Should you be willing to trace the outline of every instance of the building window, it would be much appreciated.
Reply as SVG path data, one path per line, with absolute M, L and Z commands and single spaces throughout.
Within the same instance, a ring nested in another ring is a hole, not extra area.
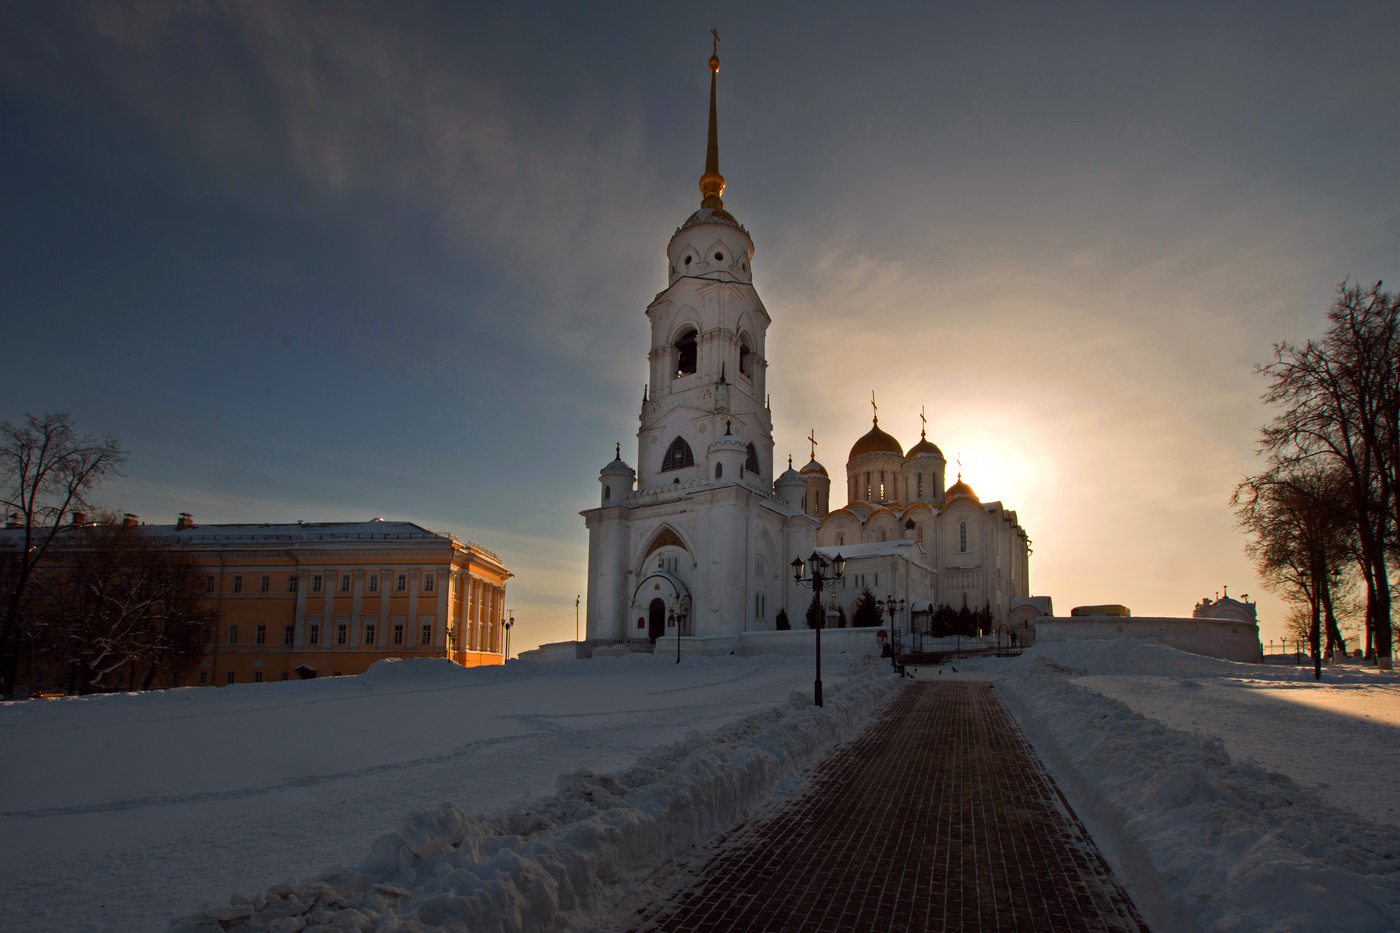
M 372 645 L 376 644 L 377 631 L 375 624 L 367 624 L 365 627 L 365 633 L 364 638 L 366 644 Z
M 661 472 L 680 469 L 694 465 L 694 459 L 692 450 L 684 438 L 678 436 L 673 440 L 664 457 Z
M 228 644 L 232 645 L 237 643 L 237 625 L 230 625 L 228 629 Z
M 865 476 L 865 495 L 864 497 L 865 501 L 871 501 L 872 486 L 871 479 L 871 473 L 867 472 Z
M 215 592 L 215 577 L 212 575 L 207 575 L 205 581 L 205 593 L 211 593 Z
M 235 575 L 232 579 L 232 593 L 240 593 L 242 590 L 242 579 L 241 575 Z
M 287 592 L 297 592 L 298 588 L 298 578 L 295 574 L 288 577 L 288 581 Z
M 883 501 L 886 499 L 886 490 L 885 475 L 884 471 L 880 471 L 879 476 L 879 492 L 880 500 Z
M 887 541 L 887 531 L 881 530 L 881 541 L 883 542 Z
M 231 671 L 226 673 L 226 677 L 225 682 L 228 686 L 235 683 L 235 677 L 234 672 Z
M 253 683 L 261 683 L 263 680 L 263 674 L 259 671 L 255 671 L 253 675 Z
M 199 672 L 197 678 L 197 683 L 200 685 L 207 685 L 208 681 L 208 676 L 207 672 Z
M 919 544 L 923 544 L 923 529 L 920 525 L 917 530 L 917 539 Z
M 283 644 L 289 646 L 294 645 L 294 638 L 295 626 L 284 626 L 284 637 Z
M 400 623 L 396 623 L 393 627 L 392 642 L 395 645 L 402 645 L 404 642 L 404 625 Z
M 433 592 L 435 589 L 435 573 L 423 573 L 423 591 L 428 592 Z
M 432 639 L 432 624 L 425 624 L 421 626 L 420 640 L 420 644 L 427 645 L 431 643 Z
M 316 624 L 308 626 L 308 643 L 312 645 L 319 645 L 319 632 L 320 626 Z
M 366 578 L 366 591 L 372 593 L 378 592 L 379 579 L 378 574 L 369 574 Z
M 346 645 L 348 641 L 348 625 L 345 623 L 338 623 L 336 629 L 336 645 Z
M 260 577 L 259 593 L 267 593 L 270 589 L 270 577 L 266 575 Z
M 745 465 L 745 469 L 755 474 L 760 474 L 761 470 L 755 446 L 750 442 L 747 446 L 747 455 Z
M 740 374 L 751 379 L 752 377 L 752 353 L 747 335 L 741 335 L 740 339 L 739 362 L 739 368 Z
M 454 582 L 453 586 L 455 595 L 461 596 L 463 589 L 463 584 L 462 577 L 459 575 L 454 578 Z
M 688 329 L 680 335 L 673 346 L 676 352 L 676 376 L 679 377 L 695 373 L 697 369 L 697 332 L 692 329 Z
M 323 579 L 321 574 L 311 574 L 311 591 L 314 593 L 318 593 L 322 591 Z
M 967 523 L 963 521 L 960 525 L 960 551 L 964 553 L 968 552 L 968 544 Z
M 281 675 L 281 681 L 289 681 L 289 672 L 283 672 Z
M 351 575 L 347 573 L 340 574 L 340 583 L 339 588 L 340 592 L 350 592 L 351 586 Z
M 844 534 L 838 536 L 838 546 L 843 546 L 845 542 L 844 541 Z
M 172 672 L 170 675 L 170 686 L 178 686 L 181 678 L 179 673 Z
M 407 589 L 407 573 L 400 573 L 396 575 L 395 582 L 395 592 L 405 592 Z
M 917 498 L 921 500 L 923 496 L 923 474 L 919 473 L 916 477 L 917 483 Z
M 266 625 L 257 625 L 255 631 L 255 644 L 261 645 L 266 643 Z
M 204 626 L 202 629 L 202 644 L 206 645 L 212 645 L 216 636 L 216 632 L 212 626 Z

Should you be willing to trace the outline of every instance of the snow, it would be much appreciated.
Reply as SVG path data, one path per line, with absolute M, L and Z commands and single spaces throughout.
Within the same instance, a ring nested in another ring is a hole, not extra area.
M 669 760 L 678 739 L 705 746 L 704 737 L 780 708 L 788 720 L 803 714 L 790 706 L 793 692 L 812 691 L 811 661 L 776 657 L 673 660 L 640 655 L 626 658 L 466 669 L 441 661 L 383 662 L 363 676 L 0 704 L 0 930 L 153 930 L 213 899 L 240 910 L 256 898 L 228 899 L 231 892 L 307 891 L 306 882 L 335 866 L 363 863 L 377 838 L 396 830 L 427 856 L 432 833 L 400 824 L 423 811 L 471 830 L 471 839 L 559 794 L 556 778 L 568 773 L 570 788 L 597 775 L 629 773 L 644 756 Z M 887 668 L 829 657 L 823 674 L 828 693 L 875 702 L 872 684 L 891 689 Z M 856 721 L 850 710 L 832 717 L 808 756 Z M 695 823 L 694 833 L 730 812 L 721 807 Z M 750 780 L 744 800 L 762 791 L 766 778 Z M 805 759 L 795 753 L 784 768 Z
M 1395 930 L 1400 923 L 1400 834 L 1392 820 L 1398 800 L 1393 777 L 1400 762 L 1400 684 L 1394 675 L 1354 668 L 1330 668 L 1322 686 L 1310 682 L 1311 672 L 1233 663 L 1178 652 L 1157 643 L 1125 640 L 1039 645 L 1017 660 L 976 662 L 958 666 L 1004 673 L 997 687 L 1154 930 Z
M 0 930 L 125 930 L 176 929 L 387 929 L 558 930 L 606 920 L 609 905 L 674 854 L 710 837 L 772 796 L 880 707 L 901 685 L 878 663 L 838 657 L 827 662 L 825 710 L 810 706 L 811 668 L 806 658 L 632 658 L 466 669 L 438 661 L 384 662 L 361 677 L 10 704 L 0 707 Z M 1019 658 L 958 661 L 959 679 L 997 677 L 997 689 L 1155 930 L 1393 930 L 1400 926 L 1400 799 L 1393 778 L 1400 763 L 1400 678 L 1357 667 L 1329 667 L 1320 686 L 1307 670 L 1231 663 L 1177 652 L 1152 641 L 1123 640 L 1042 644 Z

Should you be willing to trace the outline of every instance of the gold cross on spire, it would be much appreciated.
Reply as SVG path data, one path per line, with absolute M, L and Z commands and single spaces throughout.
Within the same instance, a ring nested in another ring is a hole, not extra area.
M 814 428 L 810 431 L 808 439 L 811 444 L 811 460 L 815 463 L 815 448 L 818 443 L 815 439 L 814 433 Z
M 878 406 L 876 405 L 875 394 L 874 390 L 872 390 L 872 400 L 871 398 L 873 413 L 873 422 L 878 425 Z
M 717 29 L 712 29 L 713 43 L 713 53 L 717 56 L 717 47 L 719 39 Z
M 924 410 L 924 406 L 921 406 L 920 416 L 922 425 L 921 428 L 921 438 L 926 438 L 926 419 Z

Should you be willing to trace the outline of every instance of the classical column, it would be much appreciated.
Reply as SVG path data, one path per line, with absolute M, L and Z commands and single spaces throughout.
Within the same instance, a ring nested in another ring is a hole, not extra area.
M 306 594 L 309 578 L 308 571 L 298 569 L 296 576 L 296 597 L 294 615 L 295 632 L 294 637 L 294 645 L 300 646 L 305 645 L 306 632 L 305 627 L 306 603 Z
M 388 645 L 389 629 L 389 611 L 393 582 L 393 572 L 391 568 L 382 568 L 380 572 L 379 591 L 380 606 L 379 621 L 376 632 L 375 646 Z
M 434 645 L 438 647 L 446 647 L 446 627 L 450 620 L 449 609 L 449 598 L 452 579 L 452 572 L 449 564 L 445 571 L 437 573 L 438 590 L 434 618 Z
M 467 604 L 468 626 L 468 634 L 467 649 L 475 652 L 478 648 L 478 636 L 479 604 L 481 588 L 480 580 L 469 578 L 468 583 L 468 600 Z
M 320 632 L 320 645 L 324 646 L 330 643 L 330 632 L 333 621 L 333 613 L 334 597 L 338 584 L 337 573 L 333 570 L 327 570 L 322 573 L 324 597 L 324 609 Z
M 421 568 L 413 568 L 408 571 L 408 600 L 406 641 L 412 646 L 418 646 L 420 639 L 417 617 L 417 611 L 418 591 L 420 586 Z
M 352 605 L 348 641 L 350 646 L 358 646 L 363 642 L 360 621 L 361 603 L 365 571 L 357 569 L 352 572 Z

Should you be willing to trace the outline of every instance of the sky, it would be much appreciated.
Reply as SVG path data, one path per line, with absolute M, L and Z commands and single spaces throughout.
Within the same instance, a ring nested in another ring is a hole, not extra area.
M 1137 615 L 1182 615 L 1223 588 L 1258 599 L 1264 642 L 1283 636 L 1285 607 L 1254 574 L 1228 503 L 1237 482 L 1257 470 L 1263 364 L 1277 341 L 1315 337 L 1338 284 L 1399 278 L 1400 21 L 1395 4 L 716 4 L 704 13 L 652 4 L 532 5 L 157 2 L 12 4 L 0 11 L 0 420 L 67 408 L 87 430 L 116 433 L 131 453 L 124 476 L 103 486 L 100 503 L 163 524 L 187 510 L 200 522 L 399 519 L 473 539 L 499 553 L 511 571 L 512 650 L 573 637 L 575 596 L 584 592 L 587 538 L 579 512 L 597 503 L 597 475 L 619 440 L 631 461 L 647 364 L 646 304 L 665 284 L 665 243 L 700 201 L 712 28 L 720 30 L 719 141 L 726 204 L 755 238 L 754 282 L 774 321 L 767 338 L 777 457 L 805 462 L 809 429 L 835 478 L 879 399 L 881 426 L 909 447 L 926 411 L 929 436 L 980 495 L 1015 510 L 1033 542 L 1029 584 L 1062 614 L 1078 604 L 1124 603 Z

